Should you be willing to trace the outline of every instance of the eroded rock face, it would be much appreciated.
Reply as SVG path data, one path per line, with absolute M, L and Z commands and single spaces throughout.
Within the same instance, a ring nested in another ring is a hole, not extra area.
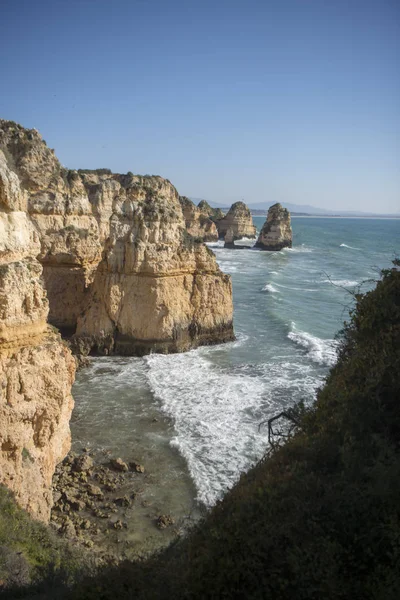
M 75 332 L 74 345 L 79 352 L 142 354 L 152 351 L 171 352 L 185 350 L 200 344 L 216 343 L 233 339 L 231 280 L 219 270 L 213 253 L 187 233 L 178 193 L 169 181 L 158 177 L 113 174 L 105 169 L 94 171 L 69 171 L 63 168 L 35 130 L 26 130 L 10 122 L 0 121 L 0 147 L 5 148 L 9 163 L 13 165 L 23 184 L 28 214 L 39 235 L 40 247 L 39 256 L 50 306 L 49 322 L 70 333 Z M 213 224 L 204 216 L 210 232 L 215 232 Z
M 51 482 L 56 464 L 69 452 L 70 442 L 69 422 L 73 404 L 71 389 L 75 371 L 75 362 L 70 352 L 47 324 L 48 304 L 45 291 L 41 283 L 42 267 L 36 258 L 41 248 L 39 234 L 26 212 L 28 199 L 27 192 L 21 189 L 18 176 L 8 165 L 4 154 L 0 149 L 0 482 L 14 491 L 17 501 L 35 517 L 45 521 L 49 519 L 52 502 Z
M 186 228 L 189 234 L 198 239 L 205 242 L 216 241 L 218 240 L 218 232 L 215 223 L 210 219 L 208 215 L 203 212 L 189 199 L 181 196 L 179 199 L 181 205 Z
M 286 247 L 292 247 L 292 234 L 290 213 L 287 209 L 283 208 L 281 204 L 277 203 L 269 208 L 268 212 L 267 219 L 262 228 L 255 246 L 263 250 L 278 251 Z
M 224 214 L 222 210 L 219 208 L 212 208 L 205 200 L 201 200 L 198 205 L 198 209 L 202 212 L 201 213 L 209 217 L 212 221 L 217 222 L 221 219 L 224 218 Z
M 142 355 L 151 352 L 179 352 L 198 345 L 225 341 L 233 339 L 231 285 L 230 278 L 220 272 L 213 253 L 202 243 L 198 243 L 186 232 L 178 195 L 174 187 L 163 178 L 153 177 L 144 179 L 128 190 L 122 205 L 116 206 L 110 225 L 110 233 L 104 258 L 98 267 L 84 314 L 78 320 L 76 338 L 82 352 L 93 351 L 107 353 Z
M 250 238 L 256 238 L 256 228 L 253 224 L 252 216 L 248 207 L 242 202 L 236 202 L 231 207 L 227 214 L 217 222 L 218 233 L 220 238 L 224 238 L 229 230 L 231 230 L 233 237 L 233 241 L 241 239 L 245 237 Z

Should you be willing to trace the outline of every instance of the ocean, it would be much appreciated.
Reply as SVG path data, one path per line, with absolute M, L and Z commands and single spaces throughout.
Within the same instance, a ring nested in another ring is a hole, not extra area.
M 261 458 L 267 447 L 267 430 L 260 423 L 301 399 L 310 403 L 336 359 L 337 335 L 353 306 L 353 291 L 371 289 L 379 277 L 379 269 L 389 267 L 399 248 L 400 219 L 292 218 L 293 248 L 277 252 L 224 249 L 221 242 L 209 243 L 222 270 L 232 276 L 236 341 L 228 344 L 202 348 L 178 355 L 150 355 L 143 358 L 94 358 L 88 368 L 78 372 L 73 392 L 76 403 L 71 424 L 75 450 L 85 446 L 144 463 L 152 475 L 154 484 L 145 492 L 156 507 L 179 515 L 187 514 L 189 506 L 212 506 L 235 482 L 241 473 Z M 265 219 L 255 216 L 254 222 L 259 230 Z

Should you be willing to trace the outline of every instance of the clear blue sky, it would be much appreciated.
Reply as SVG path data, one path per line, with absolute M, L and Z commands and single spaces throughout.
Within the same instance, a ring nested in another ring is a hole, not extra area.
M 38 129 L 64 165 L 70 168 L 110 167 L 113 171 L 158 174 L 170 179 L 181 193 L 225 204 L 244 198 L 246 202 L 279 201 L 337 209 L 351 209 L 382 212 L 400 212 L 400 1 L 394 0 L 67 0 L 2 0 L 0 18 L 0 116 Z

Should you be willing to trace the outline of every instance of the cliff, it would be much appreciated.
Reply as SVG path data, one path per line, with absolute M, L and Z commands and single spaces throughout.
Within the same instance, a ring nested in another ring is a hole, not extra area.
M 249 209 L 244 202 L 236 202 L 231 207 L 227 214 L 221 219 L 217 221 L 217 226 L 219 237 L 224 239 L 229 229 L 231 230 L 233 237 L 233 241 L 241 239 L 245 237 L 250 238 L 256 238 L 256 228 L 253 224 L 252 217 Z
M 38 519 L 45 521 L 49 519 L 52 503 L 51 482 L 55 466 L 66 454 L 70 447 L 69 422 L 73 405 L 71 389 L 75 371 L 75 362 L 70 352 L 47 324 L 48 303 L 41 279 L 42 267 L 35 257 L 40 253 L 40 242 L 38 233 L 27 214 L 28 194 L 21 187 L 16 173 L 8 167 L 4 153 L 0 149 L 0 481 L 14 491 L 18 503 Z
M 255 246 L 263 250 L 278 251 L 286 247 L 292 247 L 292 237 L 291 220 L 289 211 L 281 206 L 281 204 L 277 203 L 269 208 L 268 212 L 267 219 L 262 228 Z
M 39 235 L 40 247 L 38 258 L 43 267 L 43 275 L 50 307 L 49 321 L 64 332 L 74 336 L 73 345 L 77 352 L 143 354 L 151 351 L 172 352 L 185 350 L 198 345 L 233 340 L 231 280 L 221 272 L 211 251 L 187 232 L 178 193 L 169 181 L 159 177 L 114 174 L 106 169 L 91 171 L 73 171 L 64 169 L 37 131 L 25 129 L 9 121 L 0 121 L 0 147 L 4 149 L 9 163 L 18 175 L 27 198 L 26 210 Z
M 192 202 L 189 198 L 180 196 L 179 200 L 181 205 L 187 231 L 193 237 L 205 242 L 216 241 L 218 240 L 218 232 L 215 224 L 211 218 Z

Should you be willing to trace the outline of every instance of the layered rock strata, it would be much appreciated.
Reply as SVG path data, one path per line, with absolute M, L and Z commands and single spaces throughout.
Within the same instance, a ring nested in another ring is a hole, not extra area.
M 256 228 L 253 224 L 252 216 L 248 207 L 242 202 L 236 202 L 231 207 L 227 214 L 217 222 L 217 226 L 219 237 L 223 239 L 230 228 L 233 236 L 233 240 L 238 240 L 245 237 L 250 238 L 256 238 Z
M 187 232 L 178 193 L 169 181 L 159 177 L 114 174 L 106 169 L 91 171 L 69 171 L 63 168 L 37 131 L 25 129 L 11 122 L 0 121 L 0 143 L 19 176 L 27 197 L 27 211 L 39 234 L 40 246 L 39 256 L 50 306 L 49 322 L 74 336 L 73 345 L 79 352 L 141 354 L 152 351 L 171 352 L 186 350 L 197 345 L 221 342 L 233 339 L 231 280 L 221 272 L 211 251 Z
M 4 153 L 0 149 L 0 482 L 15 492 L 16 500 L 35 517 L 45 521 L 49 519 L 52 502 L 51 483 L 56 464 L 66 455 L 70 447 L 69 422 L 73 405 L 71 389 L 75 371 L 75 362 L 70 352 L 47 324 L 48 303 L 41 279 L 42 267 L 35 257 L 41 252 L 39 235 L 27 213 L 28 193 L 20 188 L 19 177 L 8 166 Z
M 218 232 L 215 224 L 210 217 L 199 209 L 189 198 L 180 196 L 179 200 L 181 205 L 186 228 L 189 234 L 195 238 L 205 242 L 218 241 Z
M 281 204 L 277 203 L 269 208 L 268 212 L 267 219 L 262 228 L 255 246 L 263 250 L 278 251 L 286 247 L 292 247 L 292 233 L 290 213 L 287 209 L 283 208 Z

